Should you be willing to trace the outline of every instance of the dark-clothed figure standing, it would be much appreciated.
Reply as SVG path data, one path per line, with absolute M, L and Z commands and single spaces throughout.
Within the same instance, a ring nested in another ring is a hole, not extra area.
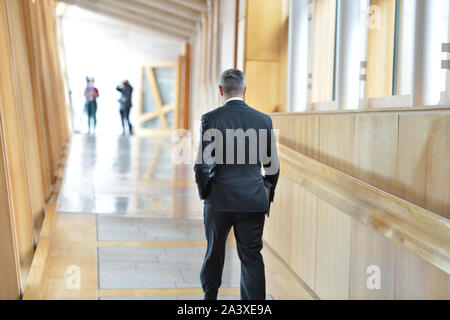
M 130 111 L 132 107 L 132 99 L 133 87 L 129 84 L 128 80 L 124 80 L 121 85 L 117 86 L 116 90 L 120 92 L 121 92 L 121 98 L 119 99 L 120 105 L 120 112 L 122 124 L 123 132 L 124 136 L 126 134 L 125 127 L 125 121 L 128 125 L 130 135 L 133 135 L 133 127 L 129 119 Z
M 262 238 L 265 219 L 265 214 L 269 213 L 279 175 L 278 157 L 271 118 L 247 105 L 243 99 L 246 89 L 245 76 L 240 70 L 232 69 L 224 72 L 221 76 L 219 89 L 224 102 L 223 106 L 203 115 L 201 119 L 201 140 L 198 156 L 194 170 L 200 198 L 204 200 L 204 220 L 207 242 L 207 249 L 200 277 L 206 300 L 216 300 L 220 288 L 225 257 L 226 241 L 231 227 L 233 227 L 236 240 L 238 253 L 241 263 L 241 300 L 264 300 L 266 296 L 265 287 L 265 273 L 263 259 L 260 252 L 263 246 Z M 212 151 L 212 158 L 208 157 L 206 151 Z M 264 166 L 265 176 L 260 172 Z M 239 151 L 245 156 L 240 159 Z M 221 149 L 224 153 L 219 157 Z M 240 140 L 240 144 L 235 142 Z
M 97 103 L 96 99 L 99 97 L 99 93 L 97 88 L 93 87 L 95 83 L 93 78 L 90 79 L 88 79 L 88 85 L 86 89 L 85 90 L 84 95 L 86 99 L 85 106 L 85 112 L 87 113 L 88 119 L 88 125 L 89 135 L 91 132 L 91 123 L 93 120 L 94 126 L 94 133 L 96 128 L 97 122 L 96 116 L 97 110 Z

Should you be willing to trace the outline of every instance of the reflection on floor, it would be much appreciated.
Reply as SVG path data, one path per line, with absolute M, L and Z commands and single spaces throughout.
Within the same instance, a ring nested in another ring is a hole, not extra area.
M 205 241 L 203 221 L 199 219 L 171 218 L 173 219 L 161 218 L 153 218 L 151 219 L 139 217 L 126 217 L 104 216 L 98 216 L 97 221 L 98 241 L 189 241 Z
M 56 210 L 54 226 L 50 239 L 48 258 L 40 286 L 39 299 L 202 299 L 199 276 L 206 245 L 202 217 L 202 205 L 198 199 L 191 166 L 172 165 L 170 139 L 116 137 L 75 135 L 72 142 Z M 268 299 L 312 299 L 310 295 L 300 282 L 271 251 L 265 248 L 263 252 L 266 268 Z M 229 238 L 220 299 L 239 299 L 240 264 L 235 246 L 233 234 Z M 80 286 L 73 286 L 74 275 L 80 277 Z
M 99 270 L 99 289 L 134 289 L 157 288 L 201 288 L 199 276 L 205 251 L 205 247 L 191 247 L 187 246 L 183 247 L 105 247 L 99 248 L 98 254 Z M 239 287 L 240 279 L 240 265 L 238 256 L 234 247 L 228 247 L 222 282 L 223 287 Z
M 77 135 L 73 137 L 62 188 L 57 207 L 57 212 L 74 213 L 92 213 L 101 214 L 128 215 L 172 216 L 176 215 L 201 217 L 201 204 L 198 200 L 197 193 L 192 177 L 192 166 L 173 166 L 171 159 L 172 146 L 169 139 L 130 138 L 126 136 L 115 137 L 103 136 L 87 136 Z

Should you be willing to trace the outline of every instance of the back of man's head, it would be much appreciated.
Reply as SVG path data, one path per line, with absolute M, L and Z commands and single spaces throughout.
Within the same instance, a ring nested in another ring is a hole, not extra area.
M 229 97 L 234 96 L 239 96 L 243 95 L 245 90 L 246 84 L 246 78 L 245 74 L 241 71 L 237 69 L 231 69 L 224 71 L 221 75 L 219 84 L 222 88 L 225 95 Z

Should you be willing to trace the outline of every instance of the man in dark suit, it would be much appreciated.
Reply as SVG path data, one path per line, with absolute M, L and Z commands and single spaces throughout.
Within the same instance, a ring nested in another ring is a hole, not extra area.
M 201 141 L 194 170 L 200 198 L 204 200 L 204 222 L 208 245 L 200 277 L 206 300 L 216 300 L 221 283 L 227 237 L 232 226 L 236 238 L 238 254 L 241 262 L 241 300 L 264 300 L 266 296 L 264 263 L 260 252 L 263 246 L 262 238 L 265 219 L 265 214 L 269 214 L 270 204 L 273 200 L 279 173 L 279 165 L 275 139 L 271 118 L 247 105 L 243 100 L 246 90 L 246 77 L 240 70 L 232 69 L 224 72 L 221 76 L 219 90 L 224 102 L 223 106 L 203 115 L 201 119 Z M 261 174 L 264 167 L 265 176 Z

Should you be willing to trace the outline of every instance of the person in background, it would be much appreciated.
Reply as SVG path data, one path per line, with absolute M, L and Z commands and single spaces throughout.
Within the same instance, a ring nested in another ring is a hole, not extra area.
M 85 106 L 85 112 L 87 113 L 88 119 L 88 127 L 89 135 L 91 132 L 91 123 L 93 120 L 94 126 L 94 134 L 96 129 L 97 121 L 96 117 L 97 109 L 97 103 L 96 99 L 99 97 L 99 93 L 97 88 L 94 87 L 95 81 L 93 78 L 87 78 L 87 87 L 85 90 L 84 95 L 86 99 Z
M 124 80 L 116 89 L 117 91 L 121 92 L 121 98 L 119 99 L 120 105 L 120 112 L 122 124 L 123 131 L 123 135 L 127 134 L 126 133 L 125 126 L 125 121 L 128 125 L 130 135 L 133 135 L 133 127 L 130 122 L 129 117 L 130 111 L 132 107 L 132 98 L 133 88 L 130 84 L 128 80 Z

